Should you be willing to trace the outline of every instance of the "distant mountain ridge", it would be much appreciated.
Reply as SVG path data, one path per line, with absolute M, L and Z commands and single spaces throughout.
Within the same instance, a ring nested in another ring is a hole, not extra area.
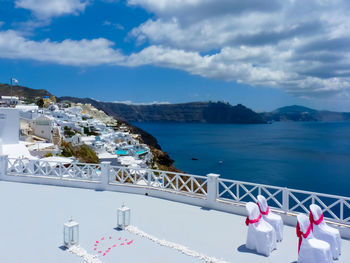
M 195 102 L 176 104 L 164 104 L 142 105 L 134 105 L 119 103 L 105 102 L 101 102 L 86 98 L 62 97 L 58 99 L 61 101 L 67 100 L 77 103 L 91 103 L 94 107 L 98 108 L 115 117 L 130 122 L 166 122 L 211 123 L 226 123 L 251 124 L 266 123 L 265 119 L 262 116 L 248 108 L 240 104 L 233 106 L 227 103 L 219 102 Z
M 271 112 L 265 112 L 260 114 L 265 120 L 270 121 L 350 121 L 350 112 L 338 112 L 322 110 L 317 110 L 297 105 L 293 105 L 279 108 Z
M 97 101 L 89 98 L 61 97 L 58 101 L 66 100 L 78 103 L 90 103 L 95 107 L 120 120 L 131 122 L 170 122 L 223 123 L 251 124 L 278 121 L 350 121 L 350 112 L 338 112 L 323 110 L 317 110 L 298 105 L 293 105 L 279 108 L 270 112 L 257 113 L 250 109 L 240 104 L 233 106 L 227 103 L 219 102 L 193 102 L 177 104 L 162 104 L 140 105 L 134 105 L 119 103 Z M 45 96 L 51 96 L 51 93 L 43 89 L 33 89 L 17 85 L 13 87 L 13 95 L 32 99 Z M 0 84 L 0 96 L 8 96 L 12 93 L 9 84 Z

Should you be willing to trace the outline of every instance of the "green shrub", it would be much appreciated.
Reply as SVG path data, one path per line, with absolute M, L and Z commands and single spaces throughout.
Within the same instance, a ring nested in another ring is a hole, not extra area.
M 64 141 L 62 141 L 61 144 L 62 155 L 65 157 L 71 157 L 73 156 L 79 160 L 79 162 L 88 163 L 99 163 L 99 159 L 96 153 L 88 146 L 84 144 L 79 146 L 72 146 L 72 144 Z
M 53 156 L 52 152 L 48 152 L 43 156 L 46 157 L 52 157 Z
M 89 131 L 91 130 L 87 127 L 82 128 L 84 129 L 84 134 L 86 134 L 88 136 L 97 136 L 100 134 L 94 131 Z
M 64 128 L 64 135 L 69 138 L 70 138 L 76 134 L 74 130 L 73 132 L 70 127 L 66 126 Z

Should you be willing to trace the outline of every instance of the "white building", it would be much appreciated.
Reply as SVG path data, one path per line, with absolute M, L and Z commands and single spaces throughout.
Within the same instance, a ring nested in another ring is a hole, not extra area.
M 32 120 L 36 119 L 38 117 L 38 113 L 39 107 L 36 105 L 16 105 L 16 108 L 17 110 L 18 108 L 20 117 L 25 119 Z
M 46 139 L 48 142 L 52 142 L 53 123 L 53 118 L 45 115 L 43 115 L 39 117 L 34 121 L 34 135 L 38 136 L 38 137 Z
M 30 155 L 29 151 L 25 145 L 25 144 L 19 142 L 19 110 L 14 108 L 0 108 L 0 137 L 2 145 L 2 153 L 10 158 L 22 158 L 33 159 L 34 157 Z
M 0 105 L 8 106 L 13 105 L 17 105 L 19 101 L 19 98 L 15 96 L 1 96 L 0 103 Z
M 19 111 L 18 109 L 10 108 L 0 108 L 0 137 L 2 140 L 3 144 L 17 144 L 19 141 Z

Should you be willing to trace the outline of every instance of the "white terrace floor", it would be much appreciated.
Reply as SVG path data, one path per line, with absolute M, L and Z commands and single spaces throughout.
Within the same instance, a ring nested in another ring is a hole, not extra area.
M 104 236 L 108 238 L 100 243 L 101 249 L 111 247 L 113 243 L 119 244 L 105 256 L 101 256 L 100 260 L 105 263 L 120 262 L 150 262 L 154 263 L 179 262 L 202 262 L 197 259 L 182 254 L 169 248 L 161 246 L 127 232 L 114 230 L 116 223 L 116 210 L 124 201 L 132 210 L 132 224 L 144 231 L 156 237 L 184 245 L 198 252 L 230 262 L 252 262 L 256 263 L 269 262 L 282 262 L 291 263 L 297 261 L 297 239 L 295 235 L 295 229 L 291 227 L 285 227 L 285 239 L 268 258 L 246 250 L 244 246 L 247 229 L 244 223 L 244 217 L 211 210 L 205 210 L 197 207 L 139 195 L 111 192 L 100 192 L 89 190 L 60 187 L 5 182 L 1 181 L 0 186 L 0 262 L 13 263 L 31 262 L 40 263 L 74 263 L 83 262 L 83 259 L 59 248 L 62 244 L 62 237 L 63 223 L 72 216 L 80 223 L 80 244 L 90 253 L 94 254 L 93 246 L 94 242 Z M 338 263 L 350 262 L 350 241 L 343 240 L 343 253 Z M 129 245 L 120 246 L 119 237 L 134 241 Z

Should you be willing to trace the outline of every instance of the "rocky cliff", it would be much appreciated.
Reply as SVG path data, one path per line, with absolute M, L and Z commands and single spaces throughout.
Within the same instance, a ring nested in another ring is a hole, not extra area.
M 266 122 L 263 117 L 250 109 L 240 104 L 233 106 L 227 103 L 217 102 L 196 102 L 177 104 L 165 104 L 143 105 L 133 105 L 118 103 L 100 102 L 87 98 L 62 97 L 58 99 L 61 101 L 67 100 L 68 101 L 84 103 L 90 103 L 95 107 L 104 111 L 108 114 L 128 122 L 171 122 L 204 123 L 226 123 L 249 124 L 265 123 Z

